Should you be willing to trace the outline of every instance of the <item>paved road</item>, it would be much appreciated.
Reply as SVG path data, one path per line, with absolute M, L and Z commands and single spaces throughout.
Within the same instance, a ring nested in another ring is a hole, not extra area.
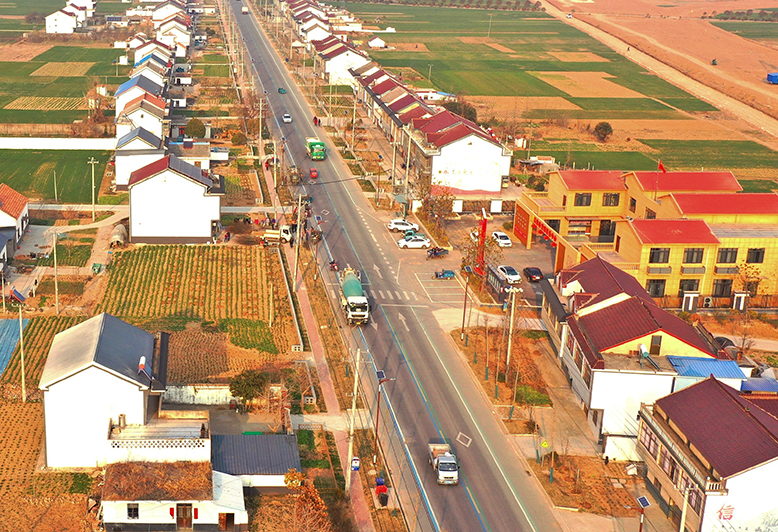
M 351 342 L 370 351 L 376 367 L 397 380 L 384 384 L 385 395 L 393 406 L 397 421 L 441 530 L 452 531 L 550 531 L 561 530 L 547 501 L 502 431 L 472 374 L 461 360 L 447 334 L 438 327 L 431 311 L 455 303 L 432 304 L 418 280 L 431 274 L 434 267 L 425 262 L 423 251 L 398 251 L 394 237 L 384 229 L 355 182 L 339 178 L 350 173 L 339 157 L 315 163 L 321 176 L 316 184 L 307 184 L 305 191 L 314 197 L 314 214 L 320 216 L 325 239 L 321 261 L 335 256 L 342 267 L 349 265 L 363 270 L 365 286 L 373 300 L 374 323 L 361 329 L 351 329 Z M 311 166 L 304 153 L 303 138 L 315 134 L 327 142 L 330 154 L 337 152 L 323 130 L 312 126 L 313 115 L 253 17 L 239 14 L 241 3 L 230 2 L 256 70 L 276 118 L 288 111 L 294 118 L 293 124 L 274 124 L 287 141 L 287 155 L 305 171 Z M 452 487 L 437 486 L 427 462 L 426 447 L 429 440 L 443 438 L 452 442 L 462 462 L 462 484 Z M 375 402 L 375 376 L 362 372 L 368 402 Z M 277 87 L 287 88 L 287 95 L 278 94 Z

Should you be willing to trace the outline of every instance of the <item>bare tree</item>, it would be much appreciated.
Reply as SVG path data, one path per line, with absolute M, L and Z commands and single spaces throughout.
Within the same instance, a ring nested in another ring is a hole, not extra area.
M 764 277 L 761 267 L 757 264 L 753 263 L 749 263 L 744 260 L 738 266 L 738 272 L 734 279 L 736 289 L 749 292 L 752 297 L 758 295 L 760 284 Z
M 748 353 L 755 343 L 754 334 L 752 327 L 753 319 L 754 319 L 752 314 L 749 310 L 748 312 L 739 313 L 735 314 L 731 324 L 731 334 L 736 337 L 736 345 L 742 353 Z
M 301 489 L 295 505 L 295 532 L 332 532 L 332 527 L 328 514 L 326 505 L 315 487 L 311 485 L 304 485 Z

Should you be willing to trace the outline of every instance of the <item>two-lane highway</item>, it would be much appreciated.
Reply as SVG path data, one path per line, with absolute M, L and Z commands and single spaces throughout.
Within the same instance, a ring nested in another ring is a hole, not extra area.
M 321 173 L 317 183 L 306 183 L 306 190 L 314 199 L 314 214 L 321 217 L 327 252 L 343 266 L 350 265 L 362 270 L 366 289 L 373 298 L 373 325 L 351 330 L 352 347 L 366 347 L 376 366 L 396 380 L 384 384 L 385 395 L 391 403 L 399 427 L 439 528 L 448 531 L 560 531 L 551 507 L 504 434 L 467 365 L 459 356 L 446 332 L 439 327 L 432 311 L 447 305 L 430 301 L 416 274 L 433 270 L 424 260 L 422 251 L 401 251 L 396 246 L 397 235 L 388 233 L 374 214 L 359 187 L 353 180 L 340 178 L 351 175 L 324 131 L 312 125 L 313 114 L 253 16 L 240 14 L 241 2 L 229 1 L 255 69 L 275 118 L 290 112 L 295 122 L 286 125 L 276 119 L 276 128 L 286 139 L 286 156 L 306 171 L 312 164 L 305 156 L 304 137 L 318 135 L 328 146 L 328 159 L 314 163 Z M 457 486 L 438 486 L 427 462 L 427 443 L 441 438 L 450 441 L 462 463 L 462 482 Z M 365 391 L 376 390 L 374 381 L 364 378 L 363 383 Z M 284 87 L 287 94 L 280 94 L 277 87 Z

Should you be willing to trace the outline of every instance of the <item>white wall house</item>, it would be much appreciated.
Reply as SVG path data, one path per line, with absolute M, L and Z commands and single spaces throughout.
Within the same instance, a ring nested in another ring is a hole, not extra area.
M 168 132 L 164 109 L 160 109 L 160 105 L 164 105 L 163 101 L 148 95 L 143 95 L 127 103 L 125 107 L 117 114 L 115 121 L 117 134 L 117 138 L 121 138 L 137 128 L 142 128 L 149 132 L 155 136 L 164 140 Z
M 313 41 L 323 40 L 332 35 L 331 31 L 326 27 L 320 24 L 315 24 L 310 27 L 300 32 L 302 38 L 305 42 L 309 43 Z
M 140 126 L 118 140 L 115 153 L 116 190 L 127 190 L 132 172 L 150 164 L 164 157 L 165 152 L 162 140 Z
M 86 8 L 69 3 L 65 9 L 75 14 L 77 18 L 77 22 L 79 26 L 85 26 L 86 24 L 87 15 Z
M 21 240 L 29 223 L 29 207 L 27 198 L 3 182 L 0 186 L 0 228 L 13 228 L 15 233 L 15 237 L 11 247 L 15 248 Z
M 93 18 L 95 11 L 95 0 L 70 0 L 70 4 L 80 7 L 85 8 L 87 18 Z
M 115 107 L 117 116 L 123 111 L 127 103 L 146 94 L 159 98 L 163 95 L 164 87 L 143 76 L 140 76 L 130 79 L 118 87 L 115 96 Z
M 106 469 L 105 485 L 103 489 L 101 504 L 105 529 L 109 532 L 140 530 L 175 530 L 184 529 L 244 532 L 248 530 L 248 520 L 240 478 L 209 469 L 209 463 L 193 463 L 147 464 L 128 463 L 109 465 Z M 151 479 L 146 482 L 140 482 L 145 477 Z
M 46 363 L 39 386 L 43 393 L 45 429 L 46 463 L 48 467 L 95 467 L 105 464 L 106 450 L 112 420 L 116 424 L 122 414 L 127 424 L 145 424 L 150 407 L 158 403 L 150 400 L 153 395 L 159 395 L 146 375 L 138 371 L 140 357 L 144 356 L 150 368 L 154 354 L 154 336 L 107 314 L 100 314 L 55 336 Z
M 78 18 L 76 14 L 70 11 L 64 10 L 59 10 L 49 15 L 45 18 L 46 22 L 46 33 L 53 34 L 72 34 L 78 26 Z
M 241 434 L 237 435 L 213 435 L 212 464 L 214 470 L 234 475 L 241 480 L 243 487 L 254 488 L 285 488 L 284 476 L 291 469 L 301 470 L 298 444 L 296 435 L 278 434 Z
M 370 59 L 344 46 L 334 51 L 323 56 L 325 62 L 324 71 L 327 75 L 330 83 L 340 85 L 347 85 L 351 83 L 353 78 L 348 69 L 356 69 L 370 62 Z
M 144 58 L 150 54 L 155 54 L 162 58 L 168 63 L 174 54 L 174 49 L 168 45 L 155 39 L 138 46 L 135 50 L 134 58 L 136 65 Z
M 152 21 L 157 22 L 163 21 L 172 16 L 177 15 L 186 16 L 186 10 L 184 6 L 174 1 L 165 1 L 154 7 L 152 11 Z
M 156 84 L 161 86 L 164 85 L 167 79 L 167 74 L 166 70 L 155 63 L 149 62 L 144 62 L 143 64 L 132 69 L 129 74 L 129 78 L 134 78 L 138 76 L 143 76 L 151 80 Z
M 461 132 L 452 131 L 450 135 L 451 141 L 444 137 L 437 141 L 439 145 L 439 154 L 432 157 L 431 177 L 434 184 L 449 187 L 455 191 L 468 192 L 474 191 L 500 193 L 502 185 L 502 176 L 509 175 L 511 153 L 495 141 L 469 131 L 463 126 Z
M 224 184 L 197 167 L 184 162 L 172 154 L 132 173 L 129 183 L 130 199 L 130 240 L 135 243 L 209 243 L 219 230 L 220 201 L 224 191 Z
M 368 45 L 372 48 L 377 49 L 381 49 L 386 47 L 386 42 L 378 36 L 374 37 L 368 41 Z

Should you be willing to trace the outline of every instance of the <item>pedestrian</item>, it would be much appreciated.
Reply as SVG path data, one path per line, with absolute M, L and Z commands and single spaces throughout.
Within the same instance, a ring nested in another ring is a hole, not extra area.
M 293 248 L 294 244 L 294 237 L 290 237 L 289 242 L 289 247 L 292 248 Z

